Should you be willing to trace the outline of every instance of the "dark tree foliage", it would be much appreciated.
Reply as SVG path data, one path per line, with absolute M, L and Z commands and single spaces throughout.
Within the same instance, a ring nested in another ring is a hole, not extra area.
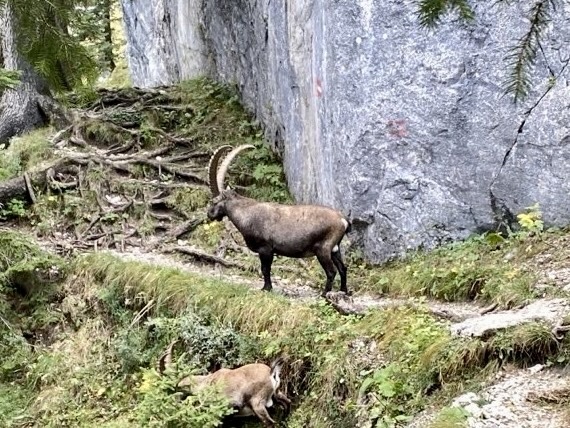
M 522 37 L 514 44 L 506 58 L 509 68 L 509 75 L 503 86 L 506 94 L 512 95 L 515 103 L 524 100 L 527 96 L 531 87 L 531 79 L 530 72 L 536 60 L 537 54 L 540 48 L 541 38 L 543 33 L 562 0 L 536 0 L 528 13 L 529 25 Z M 462 19 L 470 22 L 475 16 L 469 0 L 417 0 L 418 14 L 421 25 L 430 29 L 437 27 L 442 17 L 450 12 L 457 12 Z M 514 2 L 506 0 L 489 0 L 508 5 Z
M 111 24 L 111 8 L 113 4 L 113 0 L 83 0 L 81 6 L 77 8 L 81 13 L 78 14 L 77 18 L 73 24 L 73 30 L 79 39 L 85 42 L 97 62 L 98 66 L 101 70 L 113 71 L 115 67 L 115 60 L 113 52 L 113 48 Z
M 78 0 L 0 0 L 0 7 L 10 7 L 13 17 L 15 37 L 19 52 L 32 67 L 47 83 L 52 90 L 59 91 L 69 90 L 92 83 L 98 74 L 97 64 L 77 36 L 70 33 L 69 24 L 75 21 L 79 12 L 76 7 L 82 2 Z

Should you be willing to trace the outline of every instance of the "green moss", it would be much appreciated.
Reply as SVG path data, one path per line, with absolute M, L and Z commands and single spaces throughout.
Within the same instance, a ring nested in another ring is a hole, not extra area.
M 187 217 L 191 213 L 206 206 L 211 198 L 208 190 L 201 188 L 180 188 L 174 190 L 168 198 L 168 205 L 177 212 Z
M 42 128 L 30 132 L 21 136 L 13 138 L 8 148 L 0 148 L 0 180 L 5 180 L 19 175 L 40 163 L 53 157 L 53 150 L 48 140 L 48 135 L 54 131 L 50 128 Z
M 13 285 L 21 286 L 28 290 L 49 282 L 50 275 L 56 275 L 57 279 L 61 277 L 65 270 L 63 260 L 43 250 L 37 246 L 31 237 L 14 232 L 0 230 L 0 286 Z

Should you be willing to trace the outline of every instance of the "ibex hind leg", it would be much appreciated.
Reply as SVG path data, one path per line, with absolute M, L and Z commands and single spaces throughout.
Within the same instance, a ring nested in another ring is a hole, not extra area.
M 336 268 L 332 258 L 330 252 L 323 252 L 321 251 L 316 254 L 318 260 L 325 272 L 327 278 L 324 290 L 320 296 L 325 297 L 327 293 L 331 291 L 333 282 L 336 275 Z
M 259 256 L 261 264 L 261 268 L 264 280 L 264 285 L 262 290 L 267 291 L 272 291 L 271 272 L 271 268 L 274 257 L 272 253 L 260 252 Z
M 279 391 L 277 392 L 276 392 L 274 396 L 276 401 L 283 407 L 286 415 L 290 414 L 291 408 L 291 400 L 283 393 Z
M 270 416 L 268 412 L 264 402 L 261 400 L 257 400 L 251 403 L 252 405 L 252 409 L 255 414 L 261 421 L 264 427 L 274 427 L 275 422 Z
M 333 251 L 331 256 L 334 264 L 338 271 L 341 279 L 340 291 L 349 294 L 347 287 L 347 269 L 342 259 L 342 256 L 340 250 L 335 252 Z

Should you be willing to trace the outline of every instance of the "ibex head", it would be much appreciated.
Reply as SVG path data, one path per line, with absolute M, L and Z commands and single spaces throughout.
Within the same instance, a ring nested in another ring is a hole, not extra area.
M 229 145 L 225 145 L 218 148 L 211 158 L 208 169 L 209 179 L 209 184 L 213 199 L 211 204 L 207 211 L 207 215 L 210 220 L 220 221 L 227 215 L 226 206 L 227 201 L 236 197 L 237 193 L 228 187 L 224 191 L 224 181 L 230 164 L 237 155 L 242 151 L 247 149 L 256 148 L 252 145 L 241 145 L 235 148 Z M 228 153 L 229 153 L 220 166 L 218 171 L 218 164 L 221 158 Z

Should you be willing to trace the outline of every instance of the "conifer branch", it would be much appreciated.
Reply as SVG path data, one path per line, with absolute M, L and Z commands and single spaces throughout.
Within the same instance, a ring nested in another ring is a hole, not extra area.
M 466 21 L 470 21 L 474 19 L 474 13 L 468 1 L 469 0 L 420 0 L 417 2 L 418 6 L 418 16 L 421 26 L 432 29 L 436 27 L 440 22 L 442 17 L 447 14 L 456 11 L 459 13 L 460 18 Z
M 505 58 L 510 69 L 510 74 L 505 84 L 504 93 L 513 95 L 515 103 L 525 98 L 528 94 L 531 84 L 530 72 L 535 63 L 540 43 L 540 39 L 543 32 L 550 20 L 550 14 L 552 2 L 545 0 L 541 0 L 533 5 L 529 15 L 530 25 L 528 30 L 519 40 L 518 44 L 511 49 L 510 53 Z
M 98 74 L 97 64 L 78 38 L 68 32 L 68 24 L 74 22 L 78 12 L 76 6 L 82 3 L 82 0 L 0 0 L 0 5 L 8 3 L 12 10 L 15 22 L 16 38 L 19 46 L 18 50 L 48 84 L 51 89 L 57 92 L 65 91 L 91 85 L 95 80 Z
M 509 68 L 509 75 L 503 87 L 504 93 L 513 95 L 515 103 L 524 99 L 528 94 L 532 83 L 530 72 L 535 63 L 540 45 L 540 39 L 550 20 L 551 16 L 555 11 L 559 0 L 538 0 L 531 9 L 529 15 L 530 25 L 527 32 L 519 39 L 517 44 L 510 49 L 509 53 L 505 58 Z M 457 11 L 463 20 L 468 21 L 474 19 L 474 12 L 467 0 L 418 0 L 418 18 L 422 27 L 431 28 L 436 28 L 444 15 L 453 11 Z M 510 0 L 496 0 L 501 3 L 511 4 Z

